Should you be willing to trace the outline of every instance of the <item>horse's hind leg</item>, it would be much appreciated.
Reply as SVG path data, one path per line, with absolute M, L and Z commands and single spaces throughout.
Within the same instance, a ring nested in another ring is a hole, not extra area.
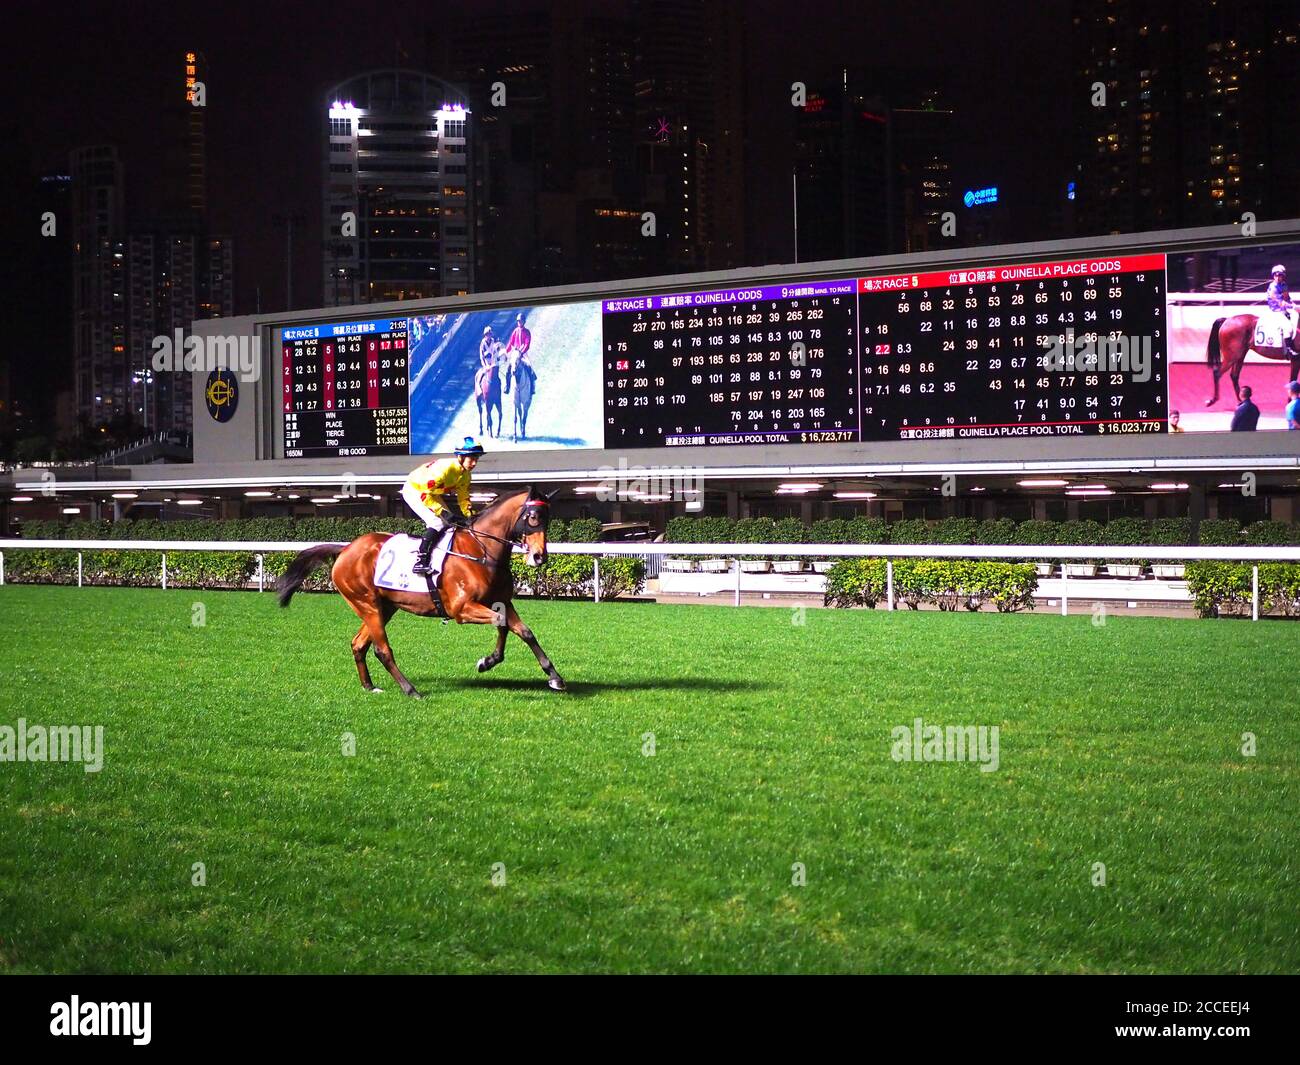
M 397 682 L 405 694 L 417 698 L 423 698 L 420 694 L 400 670 L 397 665 L 386 634 L 385 624 L 392 612 L 386 617 L 378 611 L 373 617 L 367 620 L 374 648 L 375 655 Z
M 354 658 L 363 688 L 371 692 L 378 692 L 383 691 L 373 684 L 366 661 L 366 655 L 372 643 L 368 625 L 363 623 L 351 644 Z

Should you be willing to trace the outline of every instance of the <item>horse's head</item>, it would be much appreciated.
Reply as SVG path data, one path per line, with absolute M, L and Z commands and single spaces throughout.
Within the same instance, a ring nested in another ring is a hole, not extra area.
M 530 566 L 537 567 L 547 560 L 547 533 L 550 517 L 549 506 L 551 500 L 559 491 L 538 494 L 531 485 L 519 511 L 510 539 L 523 543 L 525 559 Z

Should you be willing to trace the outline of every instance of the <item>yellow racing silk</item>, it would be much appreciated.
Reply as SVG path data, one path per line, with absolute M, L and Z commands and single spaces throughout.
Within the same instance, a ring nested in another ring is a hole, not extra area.
M 448 508 L 444 505 L 443 497 L 454 492 L 461 510 L 467 517 L 470 513 L 471 472 L 462 467 L 454 456 L 424 464 L 412 471 L 407 483 L 419 493 L 422 502 L 440 517 L 444 517 Z

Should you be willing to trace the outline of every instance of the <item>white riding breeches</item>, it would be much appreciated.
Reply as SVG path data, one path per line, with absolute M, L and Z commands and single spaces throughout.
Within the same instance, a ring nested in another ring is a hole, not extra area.
M 435 513 L 432 508 L 425 504 L 419 491 L 408 483 L 402 489 L 401 496 L 408 505 L 425 524 L 429 528 L 441 531 L 448 527 L 449 523 Z

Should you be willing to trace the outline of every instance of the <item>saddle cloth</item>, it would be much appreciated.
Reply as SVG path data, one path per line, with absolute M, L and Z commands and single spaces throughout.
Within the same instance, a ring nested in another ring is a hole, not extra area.
M 1295 337 L 1297 326 L 1297 316 L 1294 312 L 1289 318 L 1283 311 L 1265 310 L 1259 314 L 1255 331 L 1254 342 L 1255 347 L 1283 347 L 1284 341 Z
M 424 576 L 414 574 L 411 569 L 416 561 L 420 539 L 406 534 L 397 534 L 389 538 L 382 547 L 376 561 L 375 582 L 377 586 L 393 590 L 419 592 L 428 592 L 428 585 Z M 455 530 L 449 527 L 440 538 L 431 555 L 431 564 L 433 584 L 436 589 L 443 564 L 451 545 Z

